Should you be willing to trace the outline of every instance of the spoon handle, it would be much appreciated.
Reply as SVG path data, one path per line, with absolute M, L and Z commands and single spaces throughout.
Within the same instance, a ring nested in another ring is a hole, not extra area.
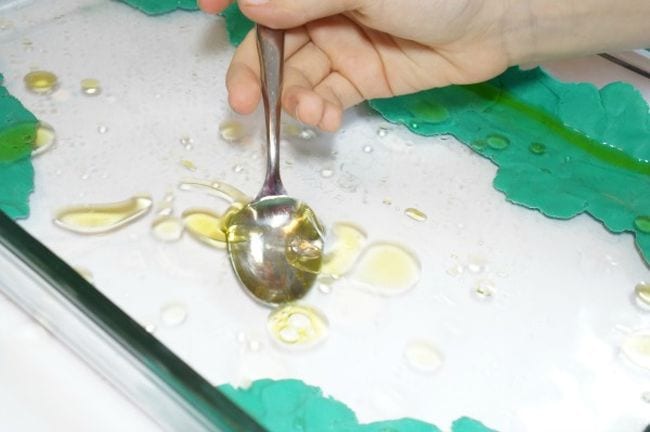
M 280 157 L 279 153 L 282 81 L 283 77 L 284 45 L 284 30 L 276 30 L 257 24 L 256 28 L 258 52 L 260 60 L 261 84 L 261 91 L 264 108 L 266 128 L 267 152 L 267 170 L 264 184 L 257 198 L 272 195 L 285 195 L 286 193 L 280 177 Z

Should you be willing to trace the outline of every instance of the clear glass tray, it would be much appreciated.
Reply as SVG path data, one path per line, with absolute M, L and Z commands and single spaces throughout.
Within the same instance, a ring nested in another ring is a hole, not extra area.
M 289 193 L 310 203 L 328 227 L 342 220 L 361 226 L 370 242 L 401 243 L 418 257 L 423 271 L 415 289 L 396 297 L 379 296 L 338 281 L 328 290 L 313 289 L 304 302 L 321 310 L 329 320 L 329 335 L 323 343 L 308 350 L 290 350 L 276 344 L 265 328 L 270 310 L 253 302 L 238 286 L 224 251 L 203 246 L 185 234 L 179 242 L 163 243 L 150 234 L 155 211 L 171 192 L 176 216 L 192 205 L 224 210 L 227 203 L 206 194 L 179 190 L 178 183 L 187 178 L 224 181 L 253 196 L 261 185 L 264 163 L 260 113 L 242 119 L 228 110 L 223 82 L 231 52 L 221 18 L 180 11 L 154 19 L 116 1 L 62 0 L 56 2 L 0 1 L 0 70 L 5 76 L 5 86 L 39 118 L 55 127 L 56 146 L 34 159 L 36 185 L 30 217 L 16 224 L 0 217 L 0 290 L 168 430 L 258 430 L 255 421 L 214 387 L 226 383 L 243 386 L 258 378 L 298 378 L 349 405 L 363 423 L 405 417 L 419 418 L 447 430 L 454 419 L 468 415 L 499 431 L 641 431 L 650 420 L 650 405 L 641 397 L 650 391 L 650 374 L 621 358 L 620 343 L 629 331 L 650 327 L 650 315 L 637 307 L 631 297 L 635 284 L 650 277 L 629 235 L 612 235 L 587 216 L 560 222 L 506 202 L 490 185 L 496 168 L 450 137 L 423 138 L 386 123 L 361 107 L 346 114 L 344 129 L 335 135 L 285 136 L 282 173 Z M 105 400 L 119 416 L 96 413 L 121 430 L 156 429 L 103 385 L 89 385 L 93 375 L 78 373 L 76 362 L 50 348 L 50 336 L 7 330 L 18 320 L 13 304 L 0 301 L 1 346 L 52 354 L 30 370 L 10 364 L 26 381 L 69 373 L 71 384 L 89 400 Z M 65 231 L 51 223 L 55 211 L 70 204 L 118 201 L 141 193 L 153 196 L 155 209 L 141 219 L 113 233 L 86 237 Z M 561 78 L 593 81 L 600 85 L 618 78 L 632 82 L 650 99 L 649 81 L 599 57 L 549 65 Z M 405 361 L 405 349 L 418 340 L 434 345 L 444 360 L 434 373 L 415 369 Z M 59 75 L 60 89 L 48 96 L 30 94 L 21 78 L 32 69 L 48 69 Z M 65 394 L 63 389 L 40 387 L 21 398 L 33 408 L 33 416 L 51 419 L 39 399 Z M 220 138 L 219 122 L 233 118 L 244 124 L 249 136 L 237 143 Z M 160 315 L 168 305 L 181 306 L 188 314 L 184 321 L 170 326 Z M 78 86 L 82 78 L 100 79 L 102 94 L 84 97 Z M 424 211 L 429 218 L 421 223 L 403 215 L 410 206 Z M 476 297 L 476 288 L 484 283 L 493 291 L 488 302 Z M 76 411 L 51 423 L 52 428 L 67 429 Z M 0 415 L 0 428 L 24 424 L 15 417 Z M 84 268 L 92 272 L 92 286 L 71 268 Z M 182 165 L 183 159 L 195 164 L 195 172 Z M 21 390 L 18 380 L 9 392 Z

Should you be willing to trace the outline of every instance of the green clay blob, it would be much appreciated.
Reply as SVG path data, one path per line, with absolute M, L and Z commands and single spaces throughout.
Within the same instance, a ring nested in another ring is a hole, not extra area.
M 540 69 L 524 71 L 512 67 L 500 76 L 486 83 L 466 86 L 452 86 L 394 98 L 369 101 L 370 105 L 390 121 L 404 124 L 414 132 L 425 136 L 451 134 L 500 167 L 493 183 L 511 202 L 535 209 L 550 217 L 564 219 L 586 212 L 602 222 L 612 232 L 635 232 L 637 245 L 646 262 L 650 264 L 650 235 L 642 217 L 650 214 L 650 119 L 647 102 L 631 85 L 615 82 L 599 90 L 587 83 L 562 83 L 552 78 Z M 448 118 L 431 117 L 428 110 L 420 110 L 423 101 L 443 107 L 449 112 Z
M 218 388 L 270 431 L 285 432 L 301 432 L 305 431 L 336 432 L 442 432 L 435 426 L 418 420 L 406 418 L 360 425 L 354 412 L 344 404 L 330 397 L 325 397 L 320 388 L 307 385 L 299 380 L 275 380 L 264 379 L 256 381 L 247 389 L 237 389 L 229 385 L 223 385 Z M 477 421 L 467 418 L 461 418 L 453 423 L 451 432 L 496 432 Z
M 29 213 L 29 205 L 28 198 L 33 189 L 33 180 L 34 174 L 30 156 L 37 126 L 37 119 L 32 113 L 25 109 L 21 103 L 9 94 L 5 87 L 0 85 L 0 209 L 12 218 L 26 218 Z M 0 84 L 4 78 L 0 73 Z
M 149 15 L 159 15 L 172 12 L 178 10 L 194 11 L 199 9 L 197 2 L 197 0 L 120 0 L 123 2 Z
M 254 23 L 241 13 L 236 2 L 234 2 L 226 8 L 221 14 L 226 20 L 226 28 L 229 40 L 232 45 L 237 46 L 241 43 L 250 30 L 254 27 Z

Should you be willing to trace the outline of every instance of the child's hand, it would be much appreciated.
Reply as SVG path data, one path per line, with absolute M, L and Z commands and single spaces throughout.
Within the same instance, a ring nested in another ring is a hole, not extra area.
M 434 87 L 479 82 L 494 77 L 511 65 L 553 57 L 587 52 L 603 40 L 601 48 L 617 46 L 610 36 L 616 34 L 621 46 L 650 37 L 650 0 L 621 0 L 612 7 L 610 0 L 551 1 L 547 0 L 264 0 L 238 0 L 242 12 L 252 20 L 274 28 L 286 28 L 283 108 L 299 120 L 327 131 L 335 131 L 340 125 L 343 110 L 366 99 L 394 96 Z M 251 113 L 260 100 L 259 68 L 255 38 L 252 31 L 237 49 L 226 77 L 231 107 L 239 113 Z M 228 0 L 198 0 L 202 8 L 209 12 L 219 12 L 232 2 Z M 611 22 L 606 33 L 598 28 L 599 21 Z

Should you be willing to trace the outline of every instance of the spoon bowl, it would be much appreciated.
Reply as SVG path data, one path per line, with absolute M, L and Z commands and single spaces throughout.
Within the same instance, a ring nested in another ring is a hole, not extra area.
M 260 62 L 262 99 L 265 113 L 267 148 L 267 167 L 265 181 L 257 198 L 233 215 L 227 222 L 227 245 L 232 266 L 237 276 L 249 293 L 256 299 L 266 304 L 276 304 L 294 301 L 303 297 L 313 285 L 321 268 L 323 245 L 323 229 L 311 208 L 304 203 L 287 196 L 280 177 L 279 160 L 280 103 L 284 40 L 284 32 L 257 25 L 257 40 Z
M 230 218 L 228 232 L 228 247 L 233 269 L 250 294 L 256 299 L 267 304 L 275 304 L 293 301 L 302 298 L 313 284 L 321 268 L 323 244 L 323 230 L 312 209 L 302 202 L 286 196 L 267 196 L 248 205 Z

